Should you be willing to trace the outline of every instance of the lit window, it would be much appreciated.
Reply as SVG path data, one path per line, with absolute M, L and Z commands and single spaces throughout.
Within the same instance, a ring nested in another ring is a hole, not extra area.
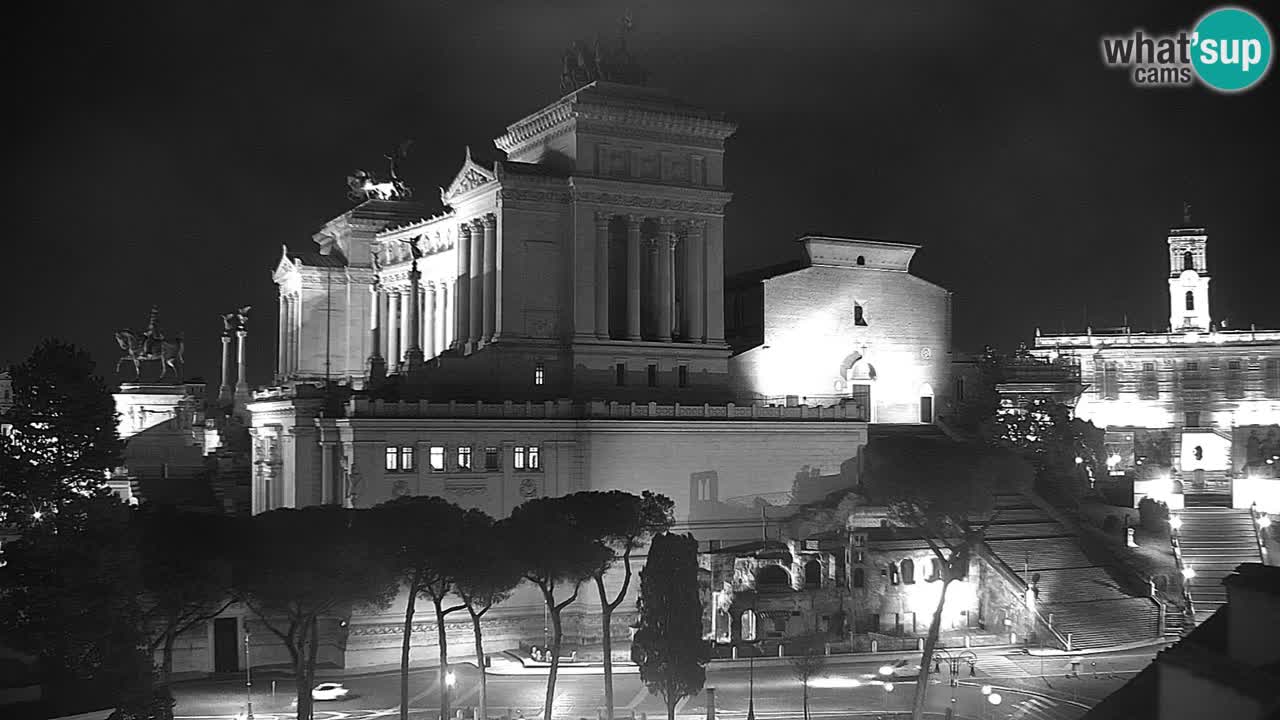
M 1198 371 L 1199 367 L 1198 362 L 1190 361 L 1185 364 L 1185 371 Z
M 385 470 L 394 472 L 399 470 L 399 455 L 398 448 L 394 447 L 387 447 L 385 453 Z
M 901 568 L 902 582 L 905 584 L 915 584 L 915 570 L 913 561 L 910 559 L 904 559 L 901 563 Z
M 445 448 L 442 446 L 432 446 L 429 453 L 431 470 L 436 471 L 443 471 L 446 469 L 445 464 Z
M 1187 291 L 1185 294 L 1185 309 L 1188 311 L 1193 311 L 1195 308 L 1194 295 L 1192 291 Z
M 499 450 L 495 447 L 485 447 L 485 470 L 495 470 L 499 468 Z
M 647 382 L 649 387 L 656 387 L 658 383 L 657 380 L 657 364 L 649 364 L 647 367 Z
M 464 470 L 468 470 L 472 468 L 472 447 L 459 447 L 457 453 L 457 464 L 459 469 Z
M 685 364 L 678 366 L 678 387 L 685 388 L 683 387 L 688 387 L 688 368 Z
M 536 363 L 534 371 L 534 385 L 543 385 L 545 380 L 545 368 L 543 363 Z
M 414 459 L 414 448 L 407 446 L 399 448 L 400 454 L 400 470 L 406 472 L 413 471 L 415 466 Z
M 898 585 L 900 582 L 899 567 L 894 563 L 890 563 L 888 566 L 888 570 L 889 580 L 892 585 Z
M 518 470 L 536 470 L 540 469 L 540 461 L 539 446 L 518 446 L 514 448 L 514 468 Z

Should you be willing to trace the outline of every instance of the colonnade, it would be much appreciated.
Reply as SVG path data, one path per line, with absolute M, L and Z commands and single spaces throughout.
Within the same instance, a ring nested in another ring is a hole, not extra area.
M 410 352 L 415 348 L 421 351 L 423 359 L 431 359 L 452 346 L 455 340 L 454 328 L 451 315 L 456 293 L 453 279 L 434 279 L 420 282 L 415 290 L 413 281 L 403 286 L 371 286 L 370 320 L 371 340 L 375 355 L 389 359 L 389 369 L 393 369 L 409 359 Z
M 676 338 L 692 342 L 707 342 L 708 252 L 705 221 L 698 219 L 682 220 L 669 217 L 651 218 L 639 215 L 597 212 L 595 218 L 595 335 L 601 339 L 649 340 L 667 343 Z M 624 267 L 625 293 L 611 288 L 611 228 L 619 217 L 625 222 L 625 258 L 612 265 Z M 622 327 L 611 327 L 612 320 L 620 315 L 625 318 Z M 620 305 L 625 307 L 625 312 L 613 312 Z

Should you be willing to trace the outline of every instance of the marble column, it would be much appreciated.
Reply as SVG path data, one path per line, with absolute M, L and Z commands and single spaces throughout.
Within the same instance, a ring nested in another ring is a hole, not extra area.
M 396 289 L 388 288 L 387 344 L 388 350 L 387 354 L 388 370 L 393 373 L 397 369 L 401 346 L 400 337 L 400 295 Z
M 322 439 L 320 443 L 321 455 L 321 504 L 327 505 L 332 504 L 341 504 L 342 498 L 337 486 L 334 459 L 336 443 Z
M 472 236 L 470 225 L 462 224 L 458 230 L 458 239 L 456 247 L 457 265 L 457 272 L 454 307 L 456 315 L 454 337 L 452 345 L 462 350 L 470 335 L 470 268 Z
M 686 338 L 691 342 L 705 343 L 705 274 L 704 243 L 705 221 L 694 220 L 689 222 L 685 251 L 685 283 L 684 302 L 685 318 L 684 325 Z
M 230 349 L 230 336 L 227 331 L 224 331 L 221 337 L 222 347 L 222 355 L 221 353 L 222 366 L 221 381 L 218 398 L 220 404 L 228 404 L 232 402 L 232 390 L 230 382 L 230 361 L 229 357 Z
M 484 243 L 483 254 L 483 302 L 482 341 L 486 343 L 493 341 L 496 330 L 497 304 L 497 258 L 496 235 L 496 216 L 492 214 L 486 214 L 482 219 Z
M 369 322 L 370 332 L 370 358 L 376 358 L 381 356 L 379 327 L 380 295 L 378 284 L 376 282 L 370 286 L 370 318 Z
M 279 298 L 278 356 L 277 371 L 277 379 L 281 379 L 287 374 L 287 354 L 288 320 L 287 297 L 282 291 Z M 224 353 L 228 350 L 224 347 Z
M 643 303 L 644 322 L 642 326 L 642 334 L 646 340 L 656 340 L 660 338 L 659 301 L 662 291 L 660 265 L 661 259 L 664 254 L 660 247 L 663 241 L 660 233 L 655 236 L 645 239 L 648 259 L 648 273 L 645 296 Z
M 658 249 L 658 280 L 659 292 L 657 300 L 657 308 L 658 326 L 657 339 L 662 342 L 671 342 L 673 325 L 674 287 L 674 253 L 677 242 L 674 221 L 669 219 L 662 219 L 657 245 Z
M 397 292 L 399 313 L 398 318 L 398 350 L 395 360 L 397 366 L 401 364 L 410 348 L 410 319 L 409 294 L 406 288 L 399 288 Z
M 636 215 L 627 215 L 627 260 L 626 264 L 627 292 L 626 298 L 627 314 L 627 339 L 632 340 L 641 340 L 641 334 L 641 217 Z
M 382 297 L 376 278 L 374 283 L 370 285 L 370 353 L 367 360 L 367 375 L 370 382 L 380 382 L 386 375 L 386 362 L 381 353 L 380 321 Z
M 287 372 L 290 376 L 298 372 L 300 364 L 300 306 L 300 296 L 291 294 L 288 299 L 289 328 L 288 333 L 288 353 Z
M 437 291 L 435 282 L 429 282 L 424 289 L 424 316 L 425 320 L 424 333 L 424 355 L 428 358 L 435 357 L 439 352 L 437 344 Z
M 454 339 L 453 334 L 451 296 L 450 290 L 452 283 L 449 279 L 437 283 L 438 295 L 438 319 L 437 324 L 439 352 L 443 352 L 451 347 Z
M 483 333 L 483 312 L 484 308 L 483 291 L 483 273 L 484 251 L 483 226 L 479 220 L 473 220 L 471 230 L 472 234 L 471 251 L 469 267 L 469 333 L 467 337 L 468 347 L 472 352 L 478 347 L 479 341 Z
M 236 398 L 247 397 L 249 390 L 246 375 L 246 353 L 247 330 L 242 326 L 236 331 L 237 339 L 237 380 L 235 388 Z
M 595 254 L 596 259 L 595 274 L 595 301 L 596 335 L 598 339 L 610 339 L 609 298 L 609 227 L 611 216 L 604 212 L 595 212 L 596 243 Z
M 421 273 L 417 267 L 417 259 L 412 262 L 409 274 L 410 282 L 407 300 L 408 313 L 405 323 L 407 331 L 405 358 L 406 365 L 411 369 L 415 369 L 421 365 L 424 359 L 421 343 L 422 320 L 421 315 Z

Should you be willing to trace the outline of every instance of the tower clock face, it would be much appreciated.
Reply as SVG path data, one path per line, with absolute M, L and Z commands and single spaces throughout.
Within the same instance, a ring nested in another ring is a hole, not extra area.
M 1193 269 L 1187 269 L 1180 274 L 1180 278 L 1183 284 L 1189 285 L 1194 284 L 1198 281 L 1199 277 L 1198 273 Z
M 920 358 L 923 360 L 930 360 L 933 355 L 931 347 L 921 347 L 920 350 Z

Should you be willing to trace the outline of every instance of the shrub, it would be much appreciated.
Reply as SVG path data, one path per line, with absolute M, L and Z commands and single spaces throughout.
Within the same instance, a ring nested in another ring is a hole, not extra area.
M 1138 505 L 1141 526 L 1148 531 L 1157 531 L 1161 529 L 1169 518 L 1169 510 L 1166 503 L 1148 498 L 1144 498 Z

